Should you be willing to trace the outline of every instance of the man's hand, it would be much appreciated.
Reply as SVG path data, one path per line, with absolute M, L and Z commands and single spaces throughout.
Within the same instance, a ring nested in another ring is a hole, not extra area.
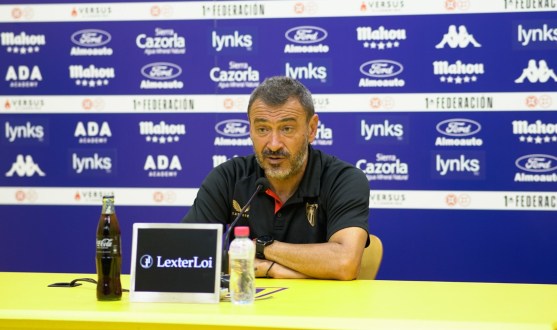
M 347 280 L 353 280 L 359 275 L 361 260 L 368 236 L 367 232 L 363 229 L 358 227 L 350 227 L 340 230 L 332 235 L 328 242 L 315 244 L 292 244 L 276 241 L 265 248 L 265 255 L 267 259 L 268 265 L 261 276 L 265 276 L 265 273 L 270 265 L 270 261 L 275 261 L 276 263 L 271 269 L 270 276 L 277 278 L 313 278 Z M 306 277 L 287 277 L 290 276 L 298 276 L 297 273 Z

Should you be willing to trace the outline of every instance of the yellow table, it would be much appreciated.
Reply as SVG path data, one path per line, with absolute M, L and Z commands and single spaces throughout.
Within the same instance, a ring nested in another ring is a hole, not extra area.
M 307 329 L 481 329 L 500 329 L 551 330 L 557 328 L 557 285 L 462 283 L 378 281 L 359 281 L 343 282 L 335 281 L 258 279 L 255 285 L 259 288 L 266 288 L 253 306 L 237 306 L 227 302 L 211 304 L 130 303 L 126 292 L 120 302 L 97 302 L 95 296 L 95 285 L 88 283 L 72 288 L 47 288 L 48 284 L 84 277 L 96 277 L 88 274 L 0 273 L 0 329 L 213 329 L 217 328 L 254 329 L 274 328 Z M 123 287 L 129 287 L 129 276 L 122 276 Z M 286 289 L 272 293 L 281 288 Z

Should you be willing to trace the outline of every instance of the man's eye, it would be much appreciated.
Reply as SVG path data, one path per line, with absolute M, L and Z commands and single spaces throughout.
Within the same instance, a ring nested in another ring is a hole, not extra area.
M 268 130 L 264 127 L 260 127 L 257 129 L 259 131 L 257 132 L 264 133 Z
M 283 129 L 285 133 L 289 133 L 293 132 L 293 127 L 284 127 Z

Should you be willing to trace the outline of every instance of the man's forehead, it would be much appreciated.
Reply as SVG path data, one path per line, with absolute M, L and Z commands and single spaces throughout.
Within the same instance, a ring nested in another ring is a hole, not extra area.
M 297 99 L 292 98 L 283 104 L 275 106 L 269 105 L 259 99 L 254 102 L 249 112 L 249 116 L 253 119 L 262 118 L 271 118 L 276 119 L 305 117 L 305 112 L 301 104 Z

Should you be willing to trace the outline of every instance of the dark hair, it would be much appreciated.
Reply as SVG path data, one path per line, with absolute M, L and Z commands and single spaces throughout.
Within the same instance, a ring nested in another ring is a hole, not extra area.
M 312 118 L 315 112 L 311 94 L 307 88 L 301 83 L 295 79 L 283 76 L 276 76 L 274 77 L 268 78 L 255 89 L 251 94 L 248 106 L 248 116 L 253 103 L 258 99 L 259 99 L 269 106 L 279 106 L 285 104 L 290 98 L 294 98 L 298 100 L 302 106 L 306 114 L 307 123 Z

